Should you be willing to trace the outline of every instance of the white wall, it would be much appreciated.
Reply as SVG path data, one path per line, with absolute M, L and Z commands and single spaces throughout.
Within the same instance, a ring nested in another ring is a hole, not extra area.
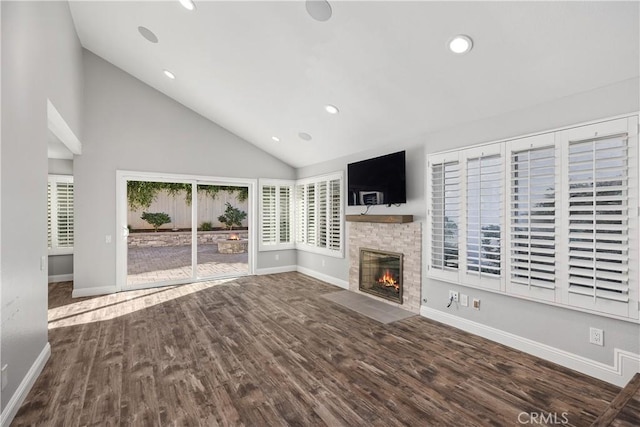
M 4 420 L 13 412 L 20 385 L 26 386 L 30 379 L 27 375 L 39 356 L 47 353 L 47 276 L 46 265 L 41 269 L 41 258 L 47 256 L 46 184 L 47 180 L 47 98 L 51 101 L 76 135 L 80 137 L 82 83 L 82 51 L 66 2 L 2 2 L 2 50 L 2 155 L 1 178 L 2 212 L 1 216 L 2 278 L 2 321 L 1 338 L 2 364 L 8 364 L 8 385 L 2 393 L 1 403 Z
M 295 176 L 294 169 L 138 80 L 88 51 L 84 51 L 85 86 L 84 95 L 85 118 L 83 130 L 83 154 L 74 159 L 76 221 L 75 225 L 74 286 L 76 290 L 97 287 L 116 287 L 116 255 L 115 244 L 105 244 L 105 235 L 116 235 L 116 170 L 123 170 L 222 177 L 253 178 L 263 177 L 289 179 Z M 286 256 L 277 261 L 272 256 L 264 257 L 258 253 L 257 268 L 276 267 L 295 255 Z
M 423 222 L 423 236 L 426 216 L 425 174 L 426 154 L 522 135 L 638 111 L 640 110 L 640 79 L 633 79 L 545 104 L 426 135 L 415 141 L 400 141 L 384 150 L 378 150 L 298 169 L 297 177 L 306 177 L 337 170 L 346 170 L 347 163 L 407 148 L 407 167 L 408 203 L 399 207 L 378 206 L 371 209 L 370 214 L 413 214 L 416 220 Z M 495 328 L 609 365 L 614 365 L 614 349 L 618 348 L 638 354 L 640 350 L 640 325 L 606 318 L 584 313 L 449 284 L 428 278 L 424 271 L 426 247 L 423 239 L 423 278 L 422 297 L 428 300 L 424 306 Z M 325 257 L 325 267 L 322 267 L 322 256 L 306 252 L 298 251 L 298 265 L 341 280 L 348 280 L 349 260 Z M 449 288 L 482 299 L 482 309 L 478 311 L 469 308 L 447 309 Z M 588 344 L 588 326 L 604 328 L 606 338 L 604 348 Z M 363 208 L 348 207 L 347 213 L 361 212 Z

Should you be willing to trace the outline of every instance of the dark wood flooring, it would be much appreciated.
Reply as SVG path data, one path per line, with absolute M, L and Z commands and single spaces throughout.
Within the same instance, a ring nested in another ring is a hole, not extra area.
M 275 275 L 244 277 L 221 284 L 205 283 L 124 293 L 96 298 L 71 299 L 71 283 L 50 286 L 50 341 L 53 354 L 11 426 L 301 426 L 312 425 L 341 426 L 429 426 L 518 425 L 518 417 L 526 422 L 526 413 L 564 414 L 572 426 L 590 426 L 620 392 L 619 388 L 487 340 L 418 316 L 384 325 L 325 299 L 320 295 L 339 289 L 296 272 Z

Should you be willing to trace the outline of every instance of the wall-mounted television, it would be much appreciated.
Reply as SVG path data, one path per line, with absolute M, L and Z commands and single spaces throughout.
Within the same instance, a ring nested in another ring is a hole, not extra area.
M 405 150 L 394 153 L 349 164 L 347 168 L 348 182 L 348 206 L 367 205 L 388 205 L 406 203 L 406 167 Z

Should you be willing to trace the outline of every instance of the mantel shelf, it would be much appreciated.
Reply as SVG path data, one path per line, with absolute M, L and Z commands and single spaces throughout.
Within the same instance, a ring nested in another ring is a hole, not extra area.
M 359 222 L 380 223 L 399 224 L 404 223 L 408 223 L 413 222 L 413 215 L 346 215 L 346 221 L 351 222 Z

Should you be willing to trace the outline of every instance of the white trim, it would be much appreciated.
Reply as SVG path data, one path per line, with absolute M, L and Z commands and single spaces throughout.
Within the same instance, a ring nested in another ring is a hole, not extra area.
M 431 319 L 516 349 L 588 375 L 621 387 L 626 385 L 636 372 L 640 372 L 640 355 L 616 348 L 614 350 L 614 364 L 610 365 L 600 362 L 504 331 L 421 305 L 420 312 L 421 316 Z
M 51 348 L 49 343 L 47 342 L 41 352 L 36 359 L 23 379 L 13 395 L 0 415 L 0 426 L 4 427 L 9 426 L 34 384 L 47 362 L 51 354 Z
M 72 294 L 72 298 L 86 297 L 104 295 L 118 292 L 115 286 L 103 286 L 99 287 L 84 288 L 76 289 L 74 287 Z
M 82 144 L 52 103 L 48 98 L 47 101 L 47 110 L 48 128 L 74 155 L 82 155 Z
M 297 265 L 297 271 L 303 274 L 334 285 L 349 290 L 349 282 L 344 280 L 340 279 L 303 267 Z
M 60 282 L 73 281 L 73 274 L 61 274 L 59 275 L 52 275 L 48 276 L 48 283 Z
M 256 275 L 265 275 L 282 273 L 289 272 L 293 272 L 297 271 L 298 266 L 294 265 L 288 265 L 286 266 L 273 267 L 265 268 L 258 268 L 256 271 Z
M 192 276 L 183 280 L 148 284 L 133 287 L 126 284 L 127 272 L 127 240 L 128 232 L 126 219 L 128 207 L 127 196 L 127 181 L 134 180 L 157 182 L 175 182 L 196 185 L 225 185 L 246 186 L 248 190 L 248 214 L 247 221 L 249 225 L 248 260 L 248 275 L 253 275 L 256 268 L 258 247 L 257 242 L 258 236 L 257 229 L 258 225 L 257 216 L 257 192 L 258 180 L 251 178 L 236 178 L 150 172 L 140 172 L 125 170 L 116 170 L 116 229 L 115 233 L 116 255 L 116 292 L 179 284 L 185 284 L 200 281 L 216 280 L 226 278 L 228 276 L 219 276 L 202 278 L 196 276 L 196 269 L 192 269 Z M 197 208 L 197 192 L 193 191 L 192 196 L 192 222 Z M 192 227 L 192 242 L 197 243 L 195 227 Z M 196 255 L 193 251 L 191 260 L 196 260 L 194 267 L 198 268 Z

